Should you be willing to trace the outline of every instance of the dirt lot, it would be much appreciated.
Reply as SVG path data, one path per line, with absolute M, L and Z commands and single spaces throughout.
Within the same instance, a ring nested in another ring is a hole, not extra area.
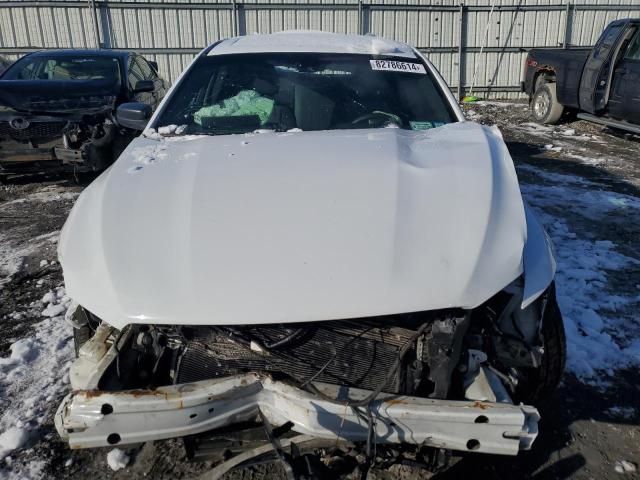
M 466 457 L 437 478 L 542 479 L 566 479 L 638 478 L 637 467 L 640 460 L 640 319 L 637 312 L 640 301 L 640 147 L 640 138 L 621 135 L 581 121 L 570 121 L 552 129 L 531 124 L 525 104 L 512 103 L 478 103 L 466 107 L 469 119 L 499 126 L 514 158 L 526 200 L 535 208 L 554 241 L 558 256 L 558 289 L 569 338 L 568 372 L 555 396 L 542 411 L 541 433 L 532 451 L 515 458 L 498 458 L 478 455 Z M 71 451 L 58 440 L 53 424 L 53 413 L 67 387 L 69 362 L 74 355 L 69 328 L 61 317 L 69 301 L 65 295 L 60 267 L 56 260 L 56 244 L 60 228 L 82 187 L 62 178 L 23 177 L 0 187 L 0 375 L 0 434 L 11 429 L 20 447 L 3 456 L 0 440 L 0 478 L 64 478 L 83 479 L 192 478 L 207 465 L 187 463 L 180 441 L 159 442 L 128 450 L 130 461 L 126 468 L 114 473 L 107 465 L 107 450 Z M 262 466 L 230 475 L 234 478 L 274 478 L 281 473 L 279 467 Z M 426 472 L 405 467 L 392 475 L 378 472 L 368 478 L 426 479 Z M 9 346 L 18 341 L 23 353 L 9 352 Z M 357 470 L 349 478 L 358 478 Z

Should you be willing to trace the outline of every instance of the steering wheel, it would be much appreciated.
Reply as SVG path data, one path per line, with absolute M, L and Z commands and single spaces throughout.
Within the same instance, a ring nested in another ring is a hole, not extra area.
M 391 120 L 398 125 L 402 125 L 402 120 L 396 115 L 389 113 L 381 111 L 375 111 L 362 115 L 358 117 L 351 122 L 351 125 L 356 125 L 365 121 L 383 117 L 385 117 Z

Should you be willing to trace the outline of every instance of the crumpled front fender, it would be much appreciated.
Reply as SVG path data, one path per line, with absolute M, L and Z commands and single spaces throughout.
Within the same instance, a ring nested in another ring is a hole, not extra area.
M 524 289 L 523 294 L 522 309 L 524 309 L 532 303 L 546 290 L 553 280 L 556 270 L 556 262 L 551 241 L 541 224 L 528 204 L 524 201 L 525 214 L 527 229 L 527 238 L 524 248 L 523 255 L 524 277 Z

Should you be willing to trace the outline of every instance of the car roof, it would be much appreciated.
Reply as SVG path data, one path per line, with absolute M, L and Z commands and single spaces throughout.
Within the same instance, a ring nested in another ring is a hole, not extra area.
M 413 48 L 405 44 L 371 35 L 358 35 L 340 34 L 312 31 L 286 31 L 272 34 L 259 34 L 230 38 L 212 45 L 207 55 L 215 55 L 249 53 L 301 52 L 316 53 L 342 53 L 378 55 L 411 58 L 417 58 Z
M 99 49 L 49 49 L 47 50 L 39 50 L 28 55 L 34 57 L 54 55 L 61 56 L 83 56 L 81 55 L 115 58 L 125 58 L 133 53 L 125 50 Z

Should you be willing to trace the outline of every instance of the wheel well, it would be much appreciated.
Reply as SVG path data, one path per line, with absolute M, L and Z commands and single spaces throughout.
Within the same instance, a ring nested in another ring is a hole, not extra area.
M 546 69 L 544 68 L 537 71 L 534 77 L 532 94 L 534 94 L 537 89 L 544 83 L 552 83 L 556 81 L 556 76 L 555 71 L 551 69 Z

